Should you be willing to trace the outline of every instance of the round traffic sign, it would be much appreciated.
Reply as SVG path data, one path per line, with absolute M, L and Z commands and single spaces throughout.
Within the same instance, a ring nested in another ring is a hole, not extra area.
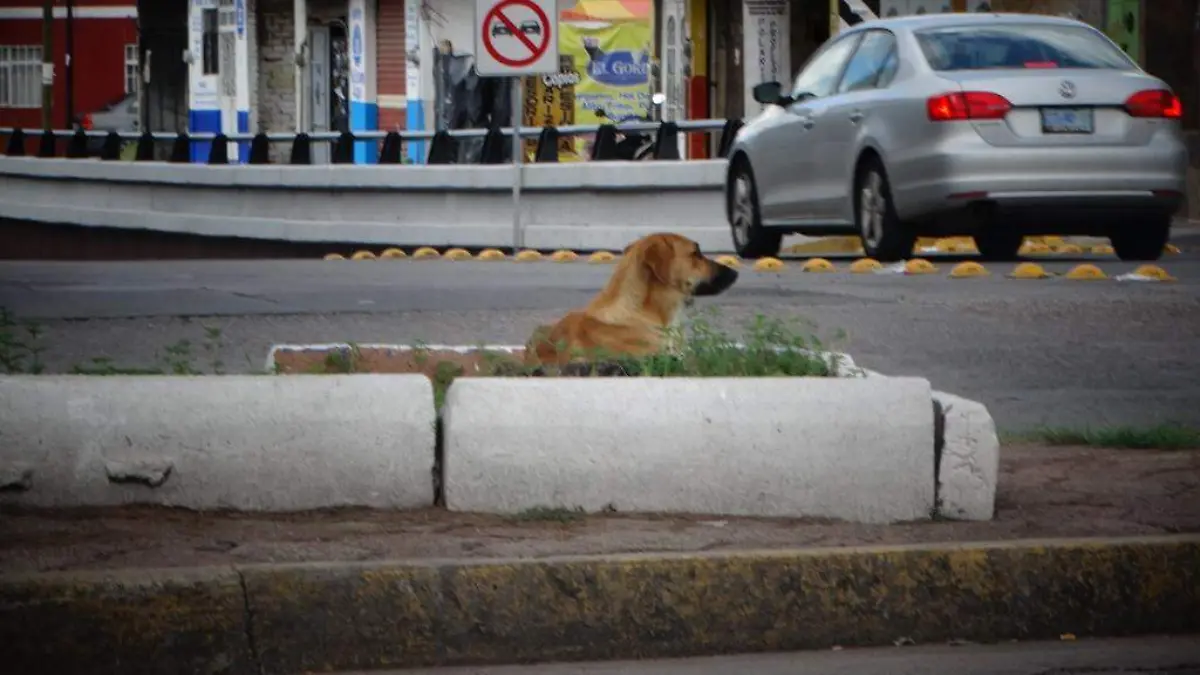
M 533 0 L 504 0 L 496 5 L 486 14 L 481 26 L 483 46 L 491 57 L 504 66 L 518 68 L 532 64 L 545 54 L 550 44 L 551 34 L 549 17 Z M 531 12 L 534 18 L 524 18 Z

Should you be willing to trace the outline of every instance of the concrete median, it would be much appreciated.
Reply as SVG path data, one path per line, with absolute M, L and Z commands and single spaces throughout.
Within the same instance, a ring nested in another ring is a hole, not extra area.
M 436 423 L 431 383 L 423 376 L 278 376 L 21 376 L 0 378 L 0 476 L 5 480 L 0 502 L 25 506 L 56 507 L 151 504 L 199 509 L 235 509 L 253 511 L 290 511 L 347 506 L 386 508 L 422 508 L 432 505 Z
M 63 574 L 0 578 L 0 625 L 7 662 L 23 675 L 135 673 L 289 673 L 444 665 L 640 658 L 887 645 L 904 638 L 919 643 L 1052 639 L 1068 632 L 1079 637 L 1200 632 L 1200 537 L 1191 536 L 675 555 L 638 555 L 516 560 L 341 563 L 249 566 L 233 571 L 128 572 L 117 575 Z

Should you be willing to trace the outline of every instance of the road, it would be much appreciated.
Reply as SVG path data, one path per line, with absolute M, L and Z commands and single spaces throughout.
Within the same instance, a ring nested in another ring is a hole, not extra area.
M 735 656 L 711 658 L 524 666 L 445 668 L 402 671 L 404 675 L 723 675 L 730 673 L 750 673 L 757 675 L 907 675 L 1069 675 L 1086 673 L 1090 675 L 1200 675 L 1200 638 L 1193 637 L 1149 638 L 1043 643 L 1013 643 L 998 645 L 930 646 Z
M 1161 261 L 1177 283 L 1008 279 L 1012 264 L 992 265 L 992 277 L 950 280 L 946 275 L 955 260 L 937 260 L 938 275 L 849 275 L 844 259 L 837 274 L 801 274 L 796 263 L 779 275 L 746 271 L 729 293 L 697 304 L 719 308 L 722 323 L 736 325 L 758 314 L 804 317 L 817 323 L 818 334 L 865 366 L 887 374 L 925 376 L 937 387 L 986 402 L 1003 430 L 1020 431 L 1043 425 L 1068 426 L 1200 422 L 1200 256 L 1186 252 Z M 186 339 L 194 366 L 204 370 L 218 363 L 224 372 L 261 372 L 269 345 L 282 342 L 523 343 L 533 327 L 587 301 L 612 271 L 608 265 L 497 262 L 272 260 L 78 263 L 0 263 L 0 306 L 42 325 L 43 360 L 53 373 L 106 358 L 121 366 L 147 366 L 171 357 Z M 1093 260 L 1111 277 L 1133 268 L 1110 258 Z M 1062 272 L 1082 260 L 1047 263 L 1050 271 Z

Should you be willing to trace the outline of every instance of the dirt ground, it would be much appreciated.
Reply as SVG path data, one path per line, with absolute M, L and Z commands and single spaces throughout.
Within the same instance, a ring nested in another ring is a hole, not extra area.
M 433 509 L 405 513 L 350 510 L 269 516 L 200 513 L 156 508 L 130 508 L 77 511 L 0 510 L 0 573 L 61 570 L 191 566 L 281 562 L 428 558 L 543 557 L 557 555 L 668 551 L 688 551 L 1017 539 L 1021 538 L 1136 535 L 1200 532 L 1200 451 L 1164 452 L 1017 445 L 1003 447 L 996 520 L 982 523 L 928 522 L 883 526 L 811 521 L 606 514 L 566 522 L 450 513 Z

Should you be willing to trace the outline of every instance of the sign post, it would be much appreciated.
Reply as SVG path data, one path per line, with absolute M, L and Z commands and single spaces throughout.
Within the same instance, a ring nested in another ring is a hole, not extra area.
M 477 74 L 484 77 L 512 77 L 511 104 L 513 182 L 513 246 L 514 254 L 524 245 L 520 211 L 523 153 L 520 131 L 523 120 L 523 76 L 553 74 L 558 72 L 558 23 L 557 0 L 476 0 L 475 33 L 475 61 Z

